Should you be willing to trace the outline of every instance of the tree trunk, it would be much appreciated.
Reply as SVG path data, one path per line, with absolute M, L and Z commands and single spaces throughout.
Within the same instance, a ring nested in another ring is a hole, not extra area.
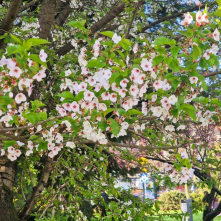
M 19 219 L 16 212 L 13 201 L 13 189 L 15 173 L 15 164 L 11 162 L 6 158 L 8 157 L 1 157 L 0 160 L 0 220 L 3 221 L 19 221 Z

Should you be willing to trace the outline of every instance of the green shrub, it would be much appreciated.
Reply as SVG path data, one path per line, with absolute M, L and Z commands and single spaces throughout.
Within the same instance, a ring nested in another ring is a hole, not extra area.
M 179 210 L 181 207 L 181 200 L 186 198 L 185 194 L 176 190 L 175 190 L 167 192 L 163 193 L 162 193 L 158 199 L 160 202 L 160 210 Z
M 168 192 L 162 193 L 158 199 L 160 202 L 160 210 L 164 211 L 167 210 L 177 210 L 181 209 L 181 201 L 182 199 L 186 199 L 186 194 L 176 190 L 173 190 Z M 200 210 L 203 208 L 203 204 L 202 200 L 204 196 L 203 191 L 204 190 L 197 190 L 199 191 L 190 194 L 190 198 L 193 200 L 192 209 L 195 210 Z

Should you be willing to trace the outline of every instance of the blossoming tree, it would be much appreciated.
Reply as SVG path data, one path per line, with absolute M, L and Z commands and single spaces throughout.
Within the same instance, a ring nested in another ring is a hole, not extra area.
M 0 2 L 3 16 L 0 27 L 0 111 L 0 220 L 28 220 L 33 214 L 41 220 L 60 220 L 100 220 L 102 215 L 104 220 L 143 220 L 147 213 L 152 214 L 152 204 L 148 203 L 138 206 L 128 195 L 122 200 L 125 195 L 114 188 L 115 172 L 109 173 L 110 167 L 118 160 L 130 165 L 138 165 L 140 156 L 160 162 L 165 174 L 164 179 L 170 178 L 169 184 L 179 184 L 190 183 L 194 174 L 207 184 L 211 185 L 213 193 L 221 194 L 204 168 L 211 166 L 212 148 L 205 149 L 203 166 L 196 159 L 202 154 L 200 138 L 191 138 L 185 134 L 189 125 L 196 125 L 197 130 L 212 125 L 218 125 L 220 121 L 219 110 L 221 103 L 217 97 L 203 97 L 203 91 L 207 91 L 206 78 L 219 75 L 219 51 L 220 1 L 208 1 L 207 5 L 198 1 L 192 3 L 184 1 L 185 9 L 180 5 L 181 11 L 171 14 L 173 7 L 160 4 L 156 7 L 156 1 L 145 0 L 141 1 L 113 0 L 109 1 L 45 0 L 40 1 L 4 0 Z M 107 206 L 100 194 L 104 190 L 115 199 Z M 156 178 L 160 170 L 148 163 L 145 168 Z M 96 211 L 99 204 L 108 208 L 101 214 Z M 157 19 L 160 9 L 166 9 L 166 16 Z M 218 214 L 218 210 L 209 214 L 205 220 L 209 220 Z M 147 16 L 153 16 L 147 25 Z M 147 31 L 156 27 L 157 31 Z M 144 162 L 139 165 L 144 168 Z

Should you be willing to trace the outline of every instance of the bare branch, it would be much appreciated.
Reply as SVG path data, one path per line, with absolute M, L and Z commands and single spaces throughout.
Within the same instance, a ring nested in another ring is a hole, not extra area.
M 43 0 L 32 0 L 32 1 L 26 4 L 20 8 L 20 12 L 22 12 L 28 9 L 34 5 L 34 4 L 42 1 Z
M 146 31 L 148 29 L 154 27 L 154 26 L 170 19 L 176 18 L 182 16 L 184 13 L 191 12 L 198 10 L 199 8 L 200 7 L 196 6 L 190 9 L 185 10 L 181 12 L 170 15 L 162 18 L 143 27 L 140 33 L 142 33 Z M 211 4 L 211 7 L 216 4 L 218 3 L 214 2 L 215 3 Z M 201 7 L 203 8 L 205 5 L 204 3 Z
M 55 15 L 57 14 L 57 10 L 58 6 L 57 0 L 44 0 L 41 6 L 40 14 L 39 19 L 40 28 L 39 37 L 42 38 L 46 39 L 49 37 L 50 33 L 51 27 L 54 22 Z
M 0 35 L 2 35 L 10 31 L 17 16 L 17 14 L 19 10 L 20 5 L 22 1 L 23 0 L 12 0 L 9 6 L 9 8 L 7 12 L 6 16 L 2 22 L 0 26 Z M 4 44 L 4 39 L 0 39 L 0 48 L 2 48 Z
M 112 20 L 116 17 L 122 12 L 123 12 L 125 5 L 125 3 L 122 3 L 120 4 L 112 9 L 112 10 L 97 22 L 96 23 L 92 25 L 91 29 L 91 33 L 93 34 L 102 28 L 106 25 Z M 60 56 L 64 55 L 74 48 L 70 42 L 69 42 L 62 47 L 57 50 L 56 54 L 58 54 Z
M 32 211 L 33 207 L 34 209 L 36 199 L 41 195 L 41 193 L 44 189 L 48 181 L 49 177 L 51 173 L 52 167 L 52 159 L 48 157 L 46 159 L 45 157 L 45 162 L 43 170 L 41 171 L 41 175 L 37 185 L 33 190 L 33 191 L 30 198 L 27 201 L 21 212 L 19 214 L 19 218 L 23 219 L 24 220 L 29 216 Z

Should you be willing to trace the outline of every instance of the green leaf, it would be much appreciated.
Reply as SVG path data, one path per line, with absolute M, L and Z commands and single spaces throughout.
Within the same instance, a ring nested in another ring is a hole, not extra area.
M 15 45 L 11 46 L 7 46 L 7 49 L 8 55 L 17 54 L 15 53 L 20 53 L 20 54 L 24 53 L 25 48 L 24 47 L 23 45 Z
M 17 43 L 22 44 L 22 41 L 16 36 L 12 34 L 11 35 L 12 39 L 16 41 Z
M 169 65 L 173 72 L 179 72 L 180 71 L 179 62 L 177 59 L 173 59 L 169 64 Z
M 40 112 L 39 114 L 42 120 L 46 120 L 47 118 L 47 113 L 45 112 Z
M 102 129 L 100 130 L 105 131 L 108 126 L 107 122 L 105 121 L 100 121 L 98 124 L 98 126 Z
M 28 39 L 26 42 L 26 44 L 29 48 L 26 49 L 29 50 L 30 48 L 30 47 L 38 45 L 46 44 L 50 44 L 50 42 L 46 41 L 48 40 L 37 38 L 30 38 L 32 39 Z
M 114 111 L 116 109 L 114 108 L 108 108 L 107 110 L 103 112 L 104 116 L 105 116 L 109 113 Z
M 121 42 L 129 46 L 131 46 L 132 45 L 130 40 L 128 39 L 122 39 Z
M 131 115 L 142 115 L 144 114 L 140 111 L 136 109 L 130 109 L 132 110 L 128 110 L 128 114 Z
M 116 78 L 117 78 L 122 74 L 118 73 L 116 73 L 116 72 L 112 74 L 109 80 L 109 82 L 110 84 L 114 82 Z
M 183 164 L 189 169 L 193 166 L 191 164 L 189 160 L 190 159 L 185 158 L 184 160 L 183 158 Z
M 35 111 L 39 108 L 37 107 L 41 107 L 46 105 L 44 104 L 40 101 L 38 100 L 33 100 L 35 101 L 31 101 L 32 106 L 32 110 Z
M 178 109 L 174 109 L 170 111 L 171 114 L 176 118 L 177 118 L 179 113 Z
M 198 97 L 197 97 L 192 100 L 193 101 L 200 102 L 198 103 L 208 104 L 209 100 L 209 98 L 206 98 L 202 96 Z
M 47 68 L 47 64 L 45 62 L 41 61 L 41 58 L 40 60 L 39 55 L 35 54 L 31 54 L 30 56 L 29 54 L 29 59 L 30 59 L 42 65 Z
M 117 54 L 120 54 L 123 59 L 125 60 L 125 55 L 119 50 L 115 50 L 119 53 Z
M 221 0 L 216 0 L 217 3 L 220 7 L 221 5 Z
M 221 101 L 216 98 L 212 99 L 210 103 L 215 105 L 219 107 L 221 107 Z
M 164 37 L 160 37 L 156 39 L 153 44 L 156 45 L 175 45 L 176 43 L 177 42 L 173 39 L 171 39 Z
M 122 109 L 117 109 L 118 113 L 121 115 L 127 115 L 128 114 L 126 110 Z
M 195 108 L 191 105 L 187 104 L 182 104 L 181 106 L 181 110 L 185 111 L 195 122 L 196 120 L 196 112 Z
M 170 50 L 172 55 L 173 55 L 174 58 L 176 58 L 180 49 L 180 47 L 172 46 Z
M 10 146 L 14 146 L 16 143 L 16 141 L 11 140 L 9 141 L 4 141 L 4 147 L 7 148 Z
M 201 87 L 202 87 L 204 91 L 207 91 L 208 89 L 208 87 L 205 81 L 202 81 Z
M 7 37 L 8 35 L 8 33 L 3 34 L 5 35 L 0 35 L 0 39 L 3 39 Z
M 200 48 L 198 46 L 194 45 L 193 46 L 193 60 L 197 60 L 200 55 L 201 57 L 202 52 Z
M 57 96 L 65 98 L 68 98 L 74 100 L 74 96 L 71 92 L 67 91 L 66 91 L 62 92 L 62 93 L 57 95 Z
M 44 142 L 43 141 L 39 142 L 38 150 L 47 150 L 48 149 L 47 146 L 48 142 Z
M 121 67 L 125 67 L 126 65 L 122 60 L 122 59 L 116 57 L 112 60 L 114 60 L 114 62 L 118 63 Z
M 111 118 L 107 120 L 110 121 L 110 126 L 112 130 L 112 133 L 116 136 L 117 136 L 120 130 L 119 124 L 113 119 Z
M 160 55 L 153 58 L 153 66 L 155 66 L 162 62 L 164 60 L 164 56 Z
M 91 59 L 88 63 L 86 67 L 91 68 L 101 68 L 105 66 L 106 64 L 106 63 L 98 59 Z
M 67 24 L 67 25 L 77 28 L 81 30 L 85 29 L 84 24 L 85 26 L 86 20 L 82 20 L 84 21 L 71 21 L 68 23 Z
M 83 99 L 84 95 L 84 91 L 80 91 L 74 98 L 75 101 L 79 101 Z
M 26 118 L 33 124 L 37 123 L 36 122 L 36 118 L 34 117 L 36 117 L 34 113 L 30 113 L 26 115 Z
M 112 38 L 114 34 L 114 32 L 108 31 L 103 31 L 105 32 L 100 32 L 100 34 L 101 34 L 108 37 Z

